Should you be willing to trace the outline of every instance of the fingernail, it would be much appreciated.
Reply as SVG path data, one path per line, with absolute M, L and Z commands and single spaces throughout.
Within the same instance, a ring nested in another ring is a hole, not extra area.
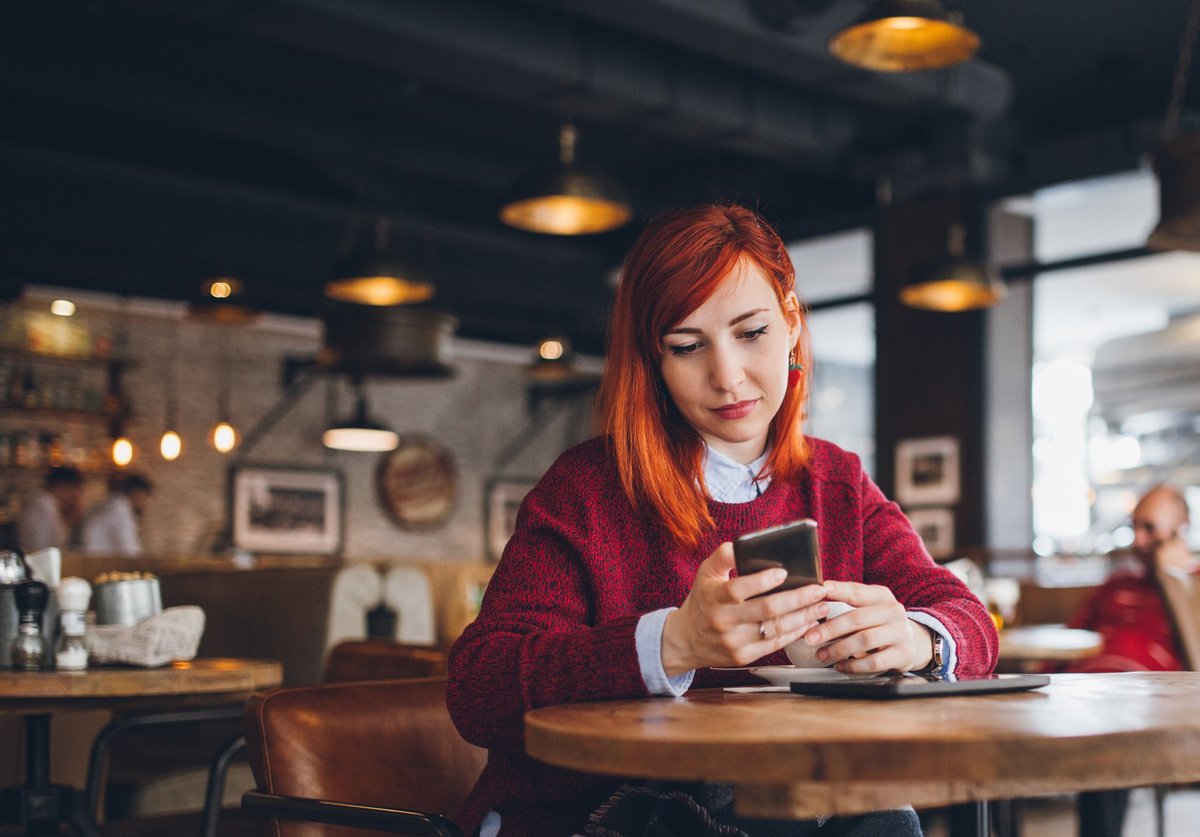
M 817 658 L 822 662 L 826 661 L 829 657 L 829 653 L 826 649 L 821 649 L 816 652 Z
M 805 637 L 806 642 L 812 644 L 816 644 L 821 641 L 821 637 L 820 632 L 816 631 L 808 633 Z

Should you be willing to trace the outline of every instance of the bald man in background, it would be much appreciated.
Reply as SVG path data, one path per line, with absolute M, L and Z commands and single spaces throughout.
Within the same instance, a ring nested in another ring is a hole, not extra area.
M 1134 540 L 1130 550 L 1137 560 L 1135 568 L 1115 573 L 1090 596 L 1068 626 L 1093 630 L 1103 635 L 1104 645 L 1101 654 L 1072 666 L 1068 671 L 1101 672 L 1149 670 L 1175 671 L 1184 669 L 1183 658 L 1155 572 L 1161 570 L 1177 574 L 1200 572 L 1200 562 L 1191 552 L 1184 536 L 1190 519 L 1188 505 L 1180 489 L 1160 484 L 1142 496 L 1132 514 Z M 1128 801 L 1128 789 L 1081 793 L 1078 801 L 1080 837 L 1121 837 Z

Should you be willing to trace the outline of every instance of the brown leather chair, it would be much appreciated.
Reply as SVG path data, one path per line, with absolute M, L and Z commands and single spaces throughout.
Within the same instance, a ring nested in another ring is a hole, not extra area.
M 278 689 L 256 695 L 247 705 L 245 716 L 247 751 L 258 789 L 243 796 L 243 808 L 256 814 L 275 818 L 276 837 L 350 837 L 363 833 L 356 828 L 372 828 L 405 834 L 460 835 L 449 817 L 457 813 L 486 762 L 486 751 L 461 740 L 445 706 L 445 679 L 439 678 L 343 683 Z M 357 826 L 352 829 L 314 825 L 310 822 Z
M 1159 570 L 1158 578 L 1177 639 L 1186 665 L 1189 670 L 1200 671 L 1200 575 L 1179 575 Z
M 445 676 L 447 668 L 447 658 L 444 652 L 426 647 L 406 645 L 388 639 L 345 640 L 332 648 L 326 661 L 323 681 L 329 683 L 390 679 L 400 679 Z
M 1159 570 L 1157 576 L 1159 583 L 1186 668 L 1193 671 L 1200 671 L 1200 574 L 1182 575 Z M 1157 813 L 1157 837 L 1165 836 L 1165 797 L 1169 787 L 1160 785 L 1155 787 L 1155 805 Z

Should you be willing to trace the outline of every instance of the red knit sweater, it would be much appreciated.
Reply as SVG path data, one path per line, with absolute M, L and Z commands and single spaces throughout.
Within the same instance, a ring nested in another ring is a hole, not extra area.
M 532 708 L 570 702 L 647 696 L 634 644 L 638 618 L 651 611 L 683 603 L 700 563 L 722 543 L 747 532 L 806 516 L 819 522 L 824 577 L 886 585 L 908 609 L 930 612 L 948 629 L 957 646 L 958 674 L 987 673 L 995 664 L 998 638 L 986 610 L 955 577 L 930 559 L 908 521 L 862 470 L 858 458 L 827 442 L 811 439 L 811 463 L 796 482 L 773 481 L 761 497 L 744 504 L 709 503 L 717 527 L 694 549 L 679 549 L 659 525 L 631 505 L 620 487 L 614 462 L 598 438 L 566 451 L 525 499 L 512 537 L 486 593 L 480 614 L 451 650 L 447 700 L 451 714 L 464 739 L 489 749 L 489 761 L 459 818 L 464 831 L 471 834 L 489 809 L 501 813 L 502 835 L 568 835 L 582 829 L 588 814 L 605 800 L 624 780 L 555 768 L 526 757 L 523 748 L 523 714 Z M 755 682 L 751 675 L 697 670 L 692 688 Z M 760 664 L 787 664 L 780 651 Z

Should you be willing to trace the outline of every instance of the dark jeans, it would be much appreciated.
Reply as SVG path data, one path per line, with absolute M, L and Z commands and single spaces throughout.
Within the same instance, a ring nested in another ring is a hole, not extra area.
M 745 818 L 734 813 L 732 788 L 728 785 L 651 782 L 641 786 L 625 786 L 593 814 L 585 831 L 588 837 L 739 837 L 920 837 L 923 833 L 916 813 L 910 809 L 881 811 L 862 815 L 803 821 Z
M 1129 800 L 1129 789 L 1110 790 L 1080 793 L 1078 800 L 1079 828 L 1079 837 L 1121 837 Z
M 920 837 L 923 833 L 916 813 L 912 810 L 897 809 L 870 813 L 858 816 L 836 817 L 823 821 L 786 821 L 739 818 L 731 819 L 730 824 L 738 827 L 750 837 L 834 837 Z

